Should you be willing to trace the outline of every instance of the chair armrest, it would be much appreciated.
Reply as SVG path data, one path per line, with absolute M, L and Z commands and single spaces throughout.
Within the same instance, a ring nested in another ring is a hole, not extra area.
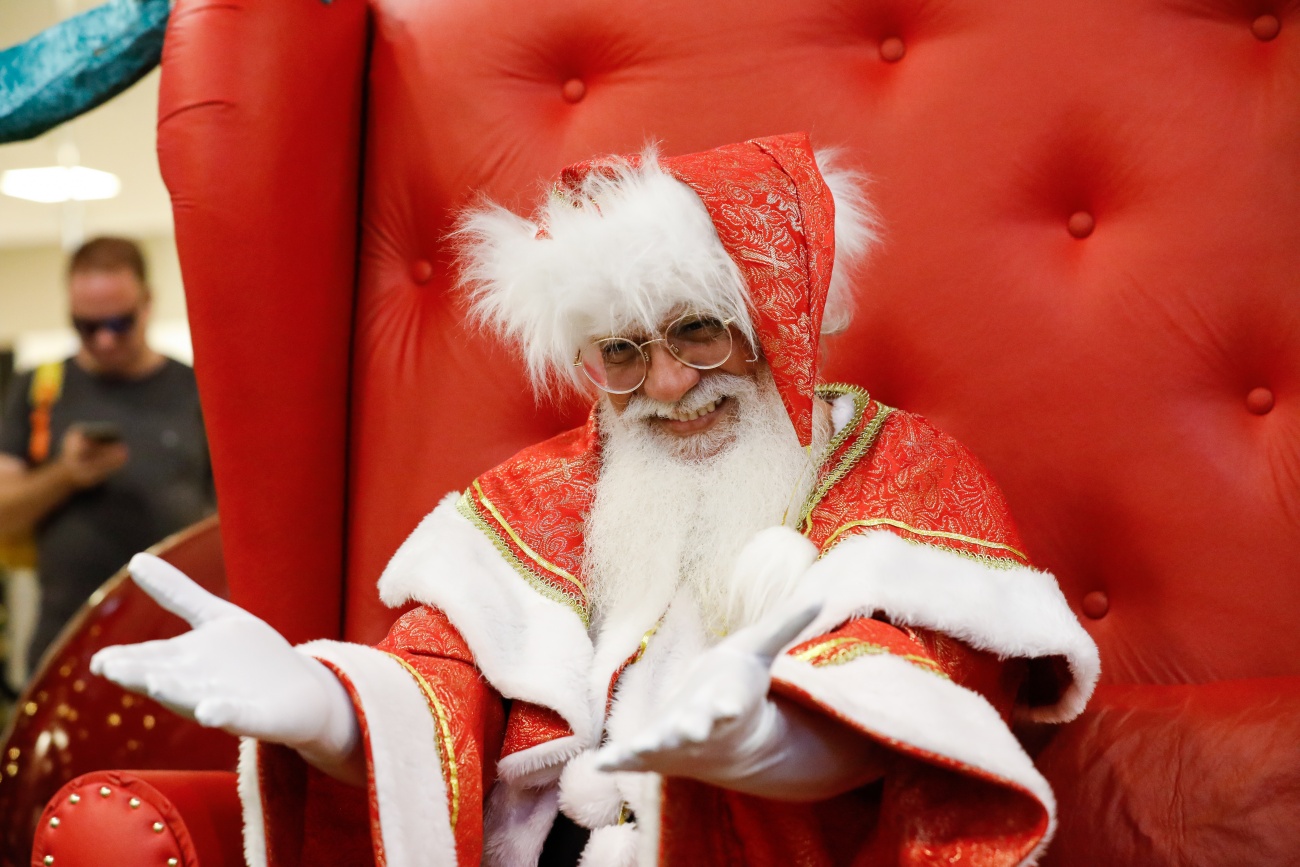
M 241 816 L 235 773 L 222 771 L 121 771 L 90 772 L 66 783 L 47 804 L 39 820 L 32 851 L 32 867 L 93 867 L 104 864 L 105 853 L 111 853 L 113 863 L 208 867 L 242 867 Z

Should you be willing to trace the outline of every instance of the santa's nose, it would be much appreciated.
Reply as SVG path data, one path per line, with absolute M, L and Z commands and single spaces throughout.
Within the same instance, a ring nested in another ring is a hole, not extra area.
M 661 343 L 654 343 L 647 347 L 650 358 L 645 380 L 640 389 L 643 395 L 654 400 L 669 403 L 677 402 L 700 381 L 700 371 L 681 362 Z

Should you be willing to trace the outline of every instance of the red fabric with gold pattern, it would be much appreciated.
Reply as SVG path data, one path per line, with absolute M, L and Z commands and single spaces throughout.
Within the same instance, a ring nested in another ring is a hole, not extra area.
M 526 701 L 516 700 L 511 703 L 506 723 L 504 740 L 501 751 L 501 758 L 529 749 L 562 737 L 567 737 L 573 734 L 571 727 L 553 710 Z
M 441 612 L 422 606 L 403 615 L 376 649 L 394 655 L 419 673 L 435 694 L 449 728 L 452 765 L 444 766 L 444 783 L 452 801 L 447 807 L 454 815 L 458 863 L 478 864 L 483 853 L 483 800 L 495 777 L 504 724 L 503 701 L 480 676 L 464 639 Z M 268 863 L 280 867 L 353 867 L 360 864 L 385 864 L 372 764 L 367 754 L 367 785 L 365 790 L 336 781 L 306 764 L 294 750 L 264 742 L 258 746 L 263 808 L 266 816 Z M 371 744 L 365 710 L 346 674 L 325 661 L 351 694 L 368 754 Z
M 814 390 L 817 382 L 820 332 L 834 257 L 834 205 L 832 195 L 817 168 L 811 143 L 805 132 L 750 140 L 698 153 L 659 159 L 660 166 L 670 175 L 689 186 L 703 202 L 724 249 L 738 267 L 748 287 L 755 328 L 765 358 L 802 445 L 811 443 Z M 584 178 L 592 172 L 610 171 L 611 162 L 607 159 L 576 163 L 561 171 L 556 188 L 577 196 Z M 638 154 L 620 157 L 618 162 L 636 166 L 641 162 Z
M 888 408 L 857 391 L 855 417 L 831 443 L 831 457 L 823 463 L 813 501 L 807 509 L 800 529 L 825 552 L 845 538 L 878 529 L 889 530 L 909 540 L 943 548 L 996 565 L 1029 565 L 1004 497 L 977 458 L 969 450 L 919 416 Z M 825 394 L 829 397 L 844 387 L 830 386 Z
M 802 445 L 811 443 L 813 394 L 817 383 L 818 345 L 834 255 L 834 207 L 831 195 L 817 168 L 810 142 L 805 132 L 751 140 L 705 152 L 660 160 L 664 169 L 692 188 L 704 203 L 724 248 L 739 268 L 750 290 L 754 322 L 764 355 Z
M 585 518 L 592 501 L 599 458 L 599 444 L 594 409 L 586 424 L 526 449 L 473 481 L 459 504 L 460 511 L 490 537 L 508 562 L 546 596 L 571 607 L 585 622 L 587 615 L 587 597 L 581 576 L 582 546 Z
M 922 647 L 925 652 L 954 683 L 981 694 L 993 706 L 1008 725 L 1012 722 L 1015 706 L 1023 684 L 1029 675 L 1030 666 L 1027 661 L 1019 659 L 1001 659 L 995 654 L 973 648 L 961 641 L 936 630 L 900 625 L 901 630 Z
M 915 867 L 960 864 L 986 866 L 1018 864 L 1032 851 L 1046 831 L 1046 815 L 1037 801 L 1016 789 L 931 754 L 863 732 L 892 751 L 883 781 L 824 801 L 808 804 L 774 802 L 680 779 L 666 780 L 661 830 L 662 863 L 680 865 L 742 864 L 749 865 L 858 865 L 901 864 Z M 793 647 L 787 653 L 814 666 L 845 665 L 864 655 L 890 654 L 902 658 L 926 673 L 979 691 L 996 707 L 1011 707 L 1024 667 L 1010 665 L 1010 677 L 996 659 L 936 633 L 897 627 L 879 620 L 856 617 L 831 632 Z M 825 713 L 825 709 L 796 688 L 778 681 L 773 692 Z
M 1047 830 L 1047 813 L 1033 796 L 970 767 L 864 730 L 865 734 L 890 749 L 893 755 L 883 781 L 872 788 L 881 808 L 868 835 L 859 838 L 855 860 L 834 860 L 830 851 L 806 863 L 936 865 L 965 864 L 984 866 L 1019 864 L 1034 849 Z M 1006 663 L 937 632 L 896 626 L 876 619 L 854 618 L 826 635 L 803 642 L 787 653 L 814 666 L 844 666 L 863 656 L 889 654 L 902 658 L 927 674 L 947 679 L 958 685 L 978 692 L 1008 720 L 1026 668 L 1015 659 Z M 769 819 L 755 800 L 732 795 L 733 822 L 747 845 L 751 837 L 759 841 Z M 830 712 L 793 685 L 776 680 L 772 692 L 823 712 Z M 765 853 L 752 853 L 746 863 L 776 863 Z M 859 728 L 853 720 L 840 718 L 849 726 Z
M 261 798 L 265 820 L 268 863 L 282 867 L 352 867 L 373 861 L 371 817 L 373 812 L 365 790 L 339 782 L 307 765 L 291 748 L 264 742 L 258 745 Z
M 397 621 L 377 649 L 395 655 L 418 672 L 434 693 L 442 708 L 430 709 L 449 724 L 453 767 L 444 766 L 446 789 L 451 795 L 458 864 L 478 864 L 482 857 L 483 831 L 483 808 L 486 793 L 496 777 L 496 762 L 501 753 L 505 717 L 503 699 L 484 681 L 462 636 L 441 612 L 424 606 L 410 611 Z
M 801 643 L 789 649 L 788 654 L 815 666 L 844 664 L 864 655 L 891 654 L 936 675 L 947 676 L 943 670 L 924 645 L 911 633 L 881 620 L 857 617 L 829 632 Z
M 894 625 L 882 619 L 855 617 L 826 634 L 808 640 L 790 649 L 788 654 L 816 666 L 845 664 L 860 656 L 889 653 L 931 673 L 948 678 L 958 685 L 979 693 L 992 704 L 1006 722 L 1010 723 L 1015 702 L 1028 669 L 1024 660 L 1001 660 L 994 654 L 973 648 L 961 641 L 938 631 L 905 625 Z
M 841 867 L 857 865 L 895 864 L 888 858 L 860 860 L 876 834 L 881 805 L 881 785 L 870 785 L 828 800 L 813 803 L 777 802 L 732 792 L 684 778 L 665 778 L 660 831 L 660 863 L 677 867 L 714 867 L 718 865 L 744 865 L 748 867 Z
M 779 804 L 682 780 L 669 780 L 663 805 L 662 844 L 665 864 L 725 864 L 1016 864 L 1030 853 L 1046 831 L 1047 813 L 1032 795 L 972 767 L 863 731 L 896 756 L 886 781 L 815 804 Z M 852 386 L 825 386 L 819 393 L 828 401 L 849 393 L 855 402 L 851 420 L 831 441 L 801 527 L 824 551 L 853 534 L 882 529 L 998 567 L 1027 564 L 1003 497 L 973 455 L 921 418 L 884 406 Z M 582 524 L 591 503 L 598 464 L 598 438 L 594 415 L 585 426 L 527 450 L 476 480 L 464 496 L 477 522 L 534 588 L 586 614 L 581 588 Z M 814 665 L 842 665 L 861 655 L 888 653 L 905 659 L 928 677 L 940 677 L 981 694 L 1008 720 L 1026 669 L 1021 661 L 1005 662 L 940 633 L 856 617 L 790 651 Z M 571 732 L 556 716 L 548 726 L 537 708 L 515 704 L 506 748 L 513 752 Z M 789 683 L 775 682 L 774 693 L 836 715 Z
M 1046 831 L 1046 817 L 1034 801 L 1002 786 L 900 757 L 880 782 L 816 803 L 776 802 L 732 792 L 682 778 L 668 778 L 665 783 L 660 841 L 661 863 L 681 867 L 713 867 L 720 864 L 772 867 L 795 864 L 811 867 L 876 867 L 882 865 L 913 867 L 1004 867 L 1022 862 Z

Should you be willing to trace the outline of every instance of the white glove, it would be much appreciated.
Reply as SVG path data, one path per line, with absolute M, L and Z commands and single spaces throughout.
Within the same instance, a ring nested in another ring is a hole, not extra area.
M 846 791 L 879 776 L 880 752 L 870 741 L 830 718 L 768 696 L 771 666 L 776 656 L 820 614 L 820 602 L 806 602 L 788 611 L 775 610 L 754 624 L 737 631 L 698 658 L 661 714 L 625 745 L 610 743 L 598 752 L 597 767 L 604 771 L 648 771 L 670 776 L 683 776 L 742 792 L 780 800 L 818 800 Z M 791 531 L 766 531 L 758 536 L 740 556 L 736 580 L 743 580 L 745 570 L 768 584 L 791 586 L 816 556 L 816 549 Z M 773 599 L 763 599 L 764 607 L 773 606 Z
M 347 777 L 360 749 L 359 727 L 351 701 L 340 681 L 320 662 L 294 649 L 277 631 L 253 615 L 203 589 L 176 568 L 151 554 L 136 554 L 128 566 L 135 583 L 164 608 L 186 620 L 194 629 L 174 638 L 103 648 L 91 659 L 90 670 L 131 691 L 148 695 L 181 715 L 229 733 L 287 745 L 325 772 Z
M 612 742 L 601 750 L 597 766 L 606 771 L 652 771 L 667 775 L 685 776 L 719 783 L 747 777 L 760 769 L 769 756 L 766 748 L 781 732 L 783 722 L 774 704 L 767 700 L 771 665 L 776 654 L 818 615 L 820 606 L 809 606 L 789 615 L 776 616 L 737 632 L 701 656 L 688 671 L 683 686 L 668 703 L 659 718 L 642 730 L 625 748 Z

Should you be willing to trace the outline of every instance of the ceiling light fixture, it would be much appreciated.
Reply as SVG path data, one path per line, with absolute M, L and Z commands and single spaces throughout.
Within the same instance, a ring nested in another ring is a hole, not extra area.
M 111 173 L 79 166 L 52 166 L 47 167 L 5 170 L 0 178 L 0 193 L 13 197 L 43 203 L 57 203 L 72 200 L 83 201 L 115 198 L 121 191 L 121 183 L 118 177 Z

